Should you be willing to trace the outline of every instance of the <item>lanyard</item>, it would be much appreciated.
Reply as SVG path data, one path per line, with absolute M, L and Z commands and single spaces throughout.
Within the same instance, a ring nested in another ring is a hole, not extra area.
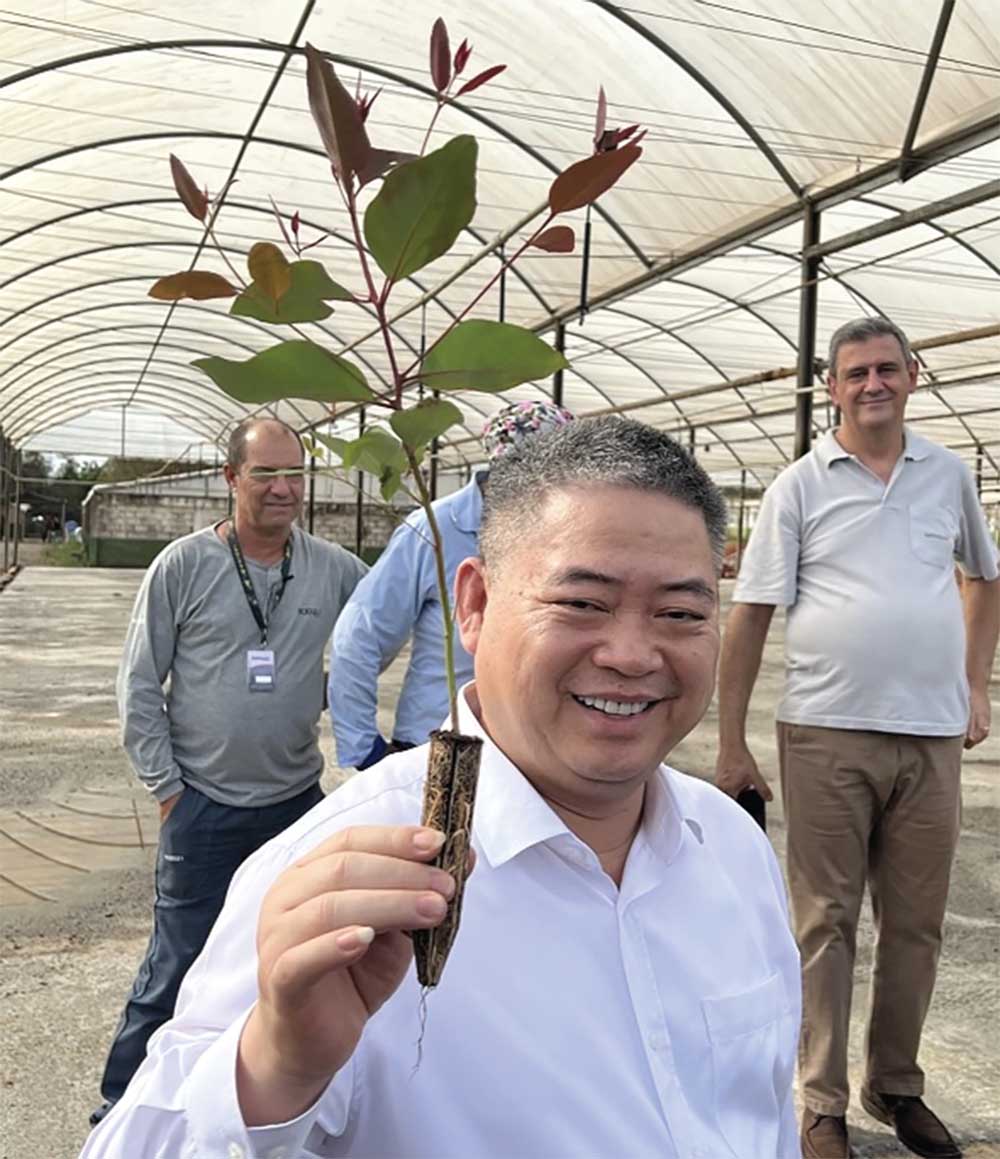
M 266 617 L 261 608 L 234 528 L 231 526 L 227 537 L 228 543 L 245 596 L 260 633 L 260 645 L 266 646 L 268 639 L 268 628 L 271 616 L 278 606 L 284 594 L 288 581 L 293 577 L 290 572 L 292 553 L 292 540 L 291 533 L 285 544 L 281 568 L 281 583 L 272 599 L 269 595 Z

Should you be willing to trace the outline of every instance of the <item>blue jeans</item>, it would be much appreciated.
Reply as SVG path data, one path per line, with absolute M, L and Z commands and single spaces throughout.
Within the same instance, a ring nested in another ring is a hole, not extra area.
M 116 1029 L 101 1085 L 102 1096 L 111 1105 L 119 1099 L 144 1058 L 148 1040 L 155 1030 L 172 1016 L 180 983 L 205 943 L 222 906 L 232 876 L 246 858 L 317 804 L 325 796 L 317 784 L 298 796 L 275 805 L 253 808 L 222 805 L 187 785 L 161 828 L 156 869 L 153 931 L 127 1003 Z

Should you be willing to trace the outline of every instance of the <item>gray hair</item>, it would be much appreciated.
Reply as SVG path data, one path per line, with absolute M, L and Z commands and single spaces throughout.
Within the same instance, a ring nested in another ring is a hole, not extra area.
M 609 484 L 662 494 L 702 513 L 716 563 L 720 569 L 725 548 L 728 522 L 725 499 L 702 467 L 686 449 L 666 434 L 640 422 L 611 415 L 577 421 L 520 444 L 493 464 L 486 487 L 479 538 L 480 554 L 489 567 L 498 560 L 537 518 L 538 508 L 551 491 L 575 485 Z
M 292 426 L 277 417 L 269 416 L 251 416 L 241 421 L 231 432 L 228 440 L 226 461 L 236 471 L 245 462 L 248 437 L 258 427 L 269 425 L 282 429 L 295 439 L 304 455 L 304 449 L 300 435 Z
M 908 339 L 901 329 L 888 319 L 883 317 L 859 318 L 845 323 L 835 331 L 830 340 L 827 366 L 829 375 L 836 376 L 837 357 L 840 349 L 845 344 L 863 342 L 882 336 L 890 336 L 896 339 L 900 346 L 907 366 L 911 365 L 914 359 Z

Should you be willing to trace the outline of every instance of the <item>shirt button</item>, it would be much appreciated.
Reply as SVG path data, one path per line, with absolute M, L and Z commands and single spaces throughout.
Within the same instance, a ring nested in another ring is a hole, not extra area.
M 650 1049 L 658 1053 L 664 1051 L 666 1047 L 666 1039 L 662 1032 L 654 1031 L 649 1034 L 647 1039 Z
M 233 1142 L 229 1144 L 228 1153 L 228 1159 L 245 1159 L 245 1154 L 243 1148 L 237 1143 Z

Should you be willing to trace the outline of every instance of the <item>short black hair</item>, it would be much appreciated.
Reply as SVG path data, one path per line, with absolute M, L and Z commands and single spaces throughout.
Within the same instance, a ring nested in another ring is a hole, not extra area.
M 304 455 L 304 449 L 300 435 L 291 425 L 274 416 L 252 416 L 243 420 L 233 428 L 228 440 L 226 461 L 236 471 L 245 461 L 248 436 L 258 427 L 264 425 L 274 425 L 284 430 L 295 439 Z
M 702 513 L 717 566 L 720 570 L 727 538 L 728 518 L 726 503 L 719 489 L 689 451 L 665 433 L 640 422 L 612 415 L 579 420 L 516 446 L 492 465 L 485 491 L 479 539 L 480 554 L 488 566 L 497 561 L 516 541 L 537 516 L 538 508 L 551 491 L 574 485 L 609 484 L 662 494 Z

